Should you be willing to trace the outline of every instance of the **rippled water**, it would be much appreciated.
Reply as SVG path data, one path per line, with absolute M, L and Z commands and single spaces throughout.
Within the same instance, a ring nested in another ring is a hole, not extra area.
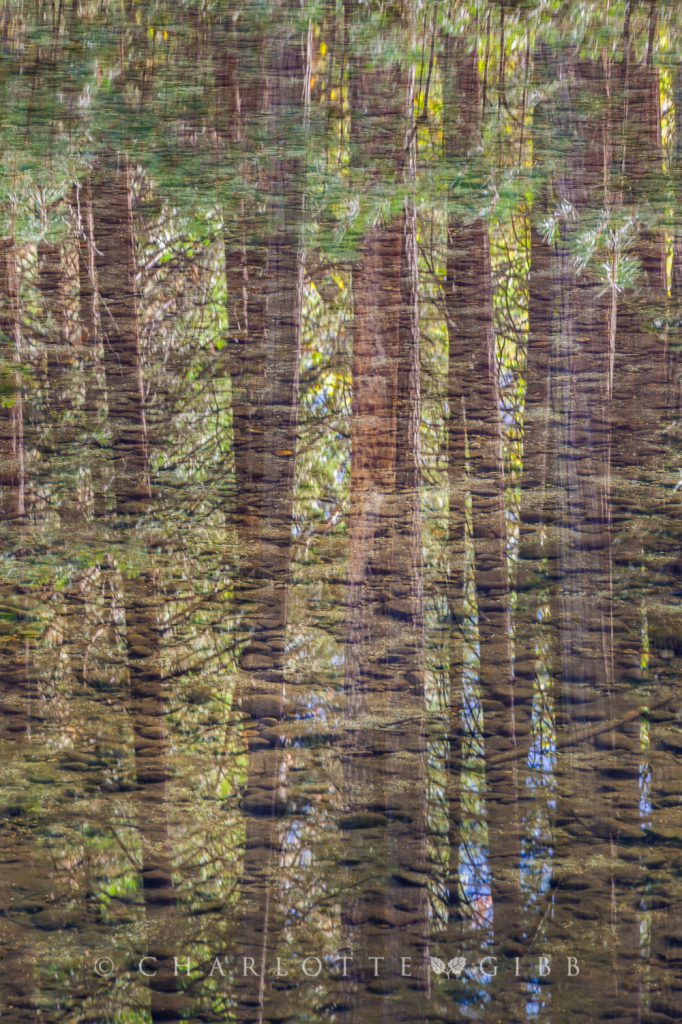
M 0 685 L 0 1019 L 11 1022 L 495 1022 L 678 1021 L 682 1016 L 682 831 L 679 666 L 682 652 L 680 418 L 679 13 L 674 5 L 529 5 L 202 3 L 7 2 L 2 6 L 0 248 Z

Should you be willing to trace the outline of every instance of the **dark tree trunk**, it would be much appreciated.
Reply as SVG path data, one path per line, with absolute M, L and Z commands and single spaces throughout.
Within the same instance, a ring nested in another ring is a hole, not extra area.
M 19 303 L 15 244 L 11 238 L 0 239 L 0 329 L 2 333 L 4 400 L 0 408 L 0 507 L 3 520 L 20 520 L 26 512 L 25 488 L 25 464 L 23 430 L 23 403 L 18 365 L 20 361 L 19 345 L 20 339 Z
M 238 522 L 243 523 L 248 516 L 259 517 L 262 485 L 262 464 L 265 448 L 265 421 L 264 366 L 267 358 L 265 332 L 265 277 L 267 265 L 268 236 L 267 221 L 254 196 L 236 195 L 231 187 L 235 173 L 243 181 L 264 190 L 267 186 L 267 171 L 254 172 L 247 158 L 251 134 L 268 101 L 260 94 L 259 83 L 264 70 L 264 40 L 262 32 L 244 42 L 240 21 L 234 20 L 225 25 L 223 43 L 215 50 L 216 114 L 221 151 L 227 164 L 227 179 L 221 186 L 225 193 L 221 196 L 224 222 L 224 243 L 228 322 L 228 340 L 225 352 L 226 367 L 231 381 L 233 426 L 232 435 L 235 489 L 234 508 Z
M 133 732 L 138 804 L 138 823 L 142 856 L 142 885 L 148 934 L 147 955 L 156 958 L 156 974 L 149 979 L 152 1021 L 178 1020 L 177 984 L 167 943 L 176 899 L 173 884 L 172 841 L 169 828 L 167 786 L 169 776 L 166 722 L 169 696 L 162 669 L 159 611 L 153 571 L 146 565 L 138 572 L 121 574 L 126 623 L 126 645 L 129 680 L 129 703 Z M 130 177 L 127 158 L 111 158 L 103 164 L 93 187 L 93 207 L 101 315 L 101 326 L 112 451 L 115 501 L 115 528 L 124 545 L 131 543 L 151 509 L 152 500 L 137 306 L 135 252 Z
M 267 196 L 262 210 L 249 198 L 239 198 L 236 210 L 225 201 L 225 254 L 229 325 L 228 366 L 232 387 L 233 445 L 235 464 L 235 514 L 241 569 L 239 601 L 249 635 L 239 658 L 242 676 L 237 699 L 249 730 L 247 779 L 242 805 L 247 820 L 238 939 L 238 956 L 252 956 L 256 973 L 240 979 L 237 994 L 240 1021 L 269 1020 L 269 986 L 264 973 L 274 954 L 282 927 L 274 897 L 281 841 L 280 823 L 286 804 L 283 727 L 288 705 L 284 667 L 288 593 L 291 557 L 303 277 L 302 241 L 304 168 L 296 151 L 296 134 L 305 130 L 309 68 L 308 36 L 294 31 L 276 36 L 267 31 L 259 33 L 257 48 L 240 49 L 235 31 L 231 32 L 226 65 L 217 64 L 217 85 L 235 118 L 224 126 L 224 137 L 237 153 L 254 131 L 265 131 L 269 152 L 254 181 L 252 170 L 242 163 L 242 171 Z
M 354 961 L 349 967 L 347 1019 L 354 1021 L 386 1018 L 414 1023 L 424 1018 L 428 940 L 428 877 L 426 853 L 426 769 L 424 723 L 423 616 L 419 450 L 420 411 L 416 215 L 410 200 L 400 217 L 375 225 L 363 238 L 353 276 L 354 317 L 351 500 L 345 726 L 348 736 L 344 759 L 345 816 L 342 820 L 348 893 L 342 905 L 343 941 Z M 382 167 L 408 183 L 413 172 L 412 83 L 410 74 L 401 67 L 367 69 L 365 52 L 356 50 L 351 65 L 352 144 L 358 167 L 378 176 Z M 373 992 L 371 956 L 386 956 L 381 984 Z M 412 978 L 400 977 L 400 956 L 410 957 Z M 394 162 L 403 153 L 406 164 Z

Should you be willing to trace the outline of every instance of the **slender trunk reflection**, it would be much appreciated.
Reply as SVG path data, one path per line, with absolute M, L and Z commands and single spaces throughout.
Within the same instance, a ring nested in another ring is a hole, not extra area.
M 509 609 L 509 594 L 501 430 L 493 316 L 491 263 L 487 223 L 481 219 L 465 220 L 460 216 L 449 216 L 446 296 L 449 334 L 450 481 L 461 479 L 450 486 L 451 531 L 457 514 L 460 538 L 455 541 L 461 559 L 465 513 L 462 484 L 465 462 L 468 466 L 472 522 L 479 646 L 479 679 L 482 693 L 486 763 L 486 809 L 495 937 L 501 947 L 521 940 L 523 932 L 520 887 L 521 820 L 518 801 L 530 728 L 528 694 L 521 695 L 513 680 Z M 450 121 L 446 142 L 452 162 L 469 160 L 475 168 L 482 143 L 482 101 L 477 57 L 464 38 L 450 39 L 444 70 L 446 97 L 458 115 Z M 459 589 L 462 585 L 461 568 L 455 579 Z M 514 757 L 503 757 L 510 750 Z
M 613 655 L 614 606 L 613 601 L 610 386 L 610 297 L 575 257 L 574 225 L 567 219 L 556 254 L 557 304 L 552 337 L 552 421 L 554 428 L 556 506 L 560 586 L 552 597 L 558 644 L 559 702 L 557 712 L 557 763 L 558 791 L 554 856 L 557 866 L 552 933 L 560 943 L 568 919 L 584 919 L 590 950 L 602 942 L 618 952 L 619 962 L 631 964 L 630 971 L 612 987 L 611 998 L 624 1019 L 633 1019 L 637 1000 L 637 925 L 627 899 L 620 890 L 618 862 L 620 843 L 634 838 L 638 827 L 637 728 L 629 712 L 637 713 L 630 693 L 615 673 Z M 561 85 L 555 110 L 556 126 L 572 149 L 556 183 L 559 202 L 590 227 L 597 196 L 602 195 L 610 150 L 608 131 L 608 88 L 601 65 L 569 58 L 559 64 Z M 586 965 L 588 991 L 618 977 L 600 958 Z M 601 871 L 595 870 L 588 890 L 583 884 L 583 863 L 596 842 L 603 845 L 605 858 Z M 567 1012 L 576 998 L 562 979 L 552 999 L 558 1013 Z M 613 721 L 614 730 L 593 732 L 591 724 Z M 585 98 L 588 92 L 598 112 L 585 115 Z

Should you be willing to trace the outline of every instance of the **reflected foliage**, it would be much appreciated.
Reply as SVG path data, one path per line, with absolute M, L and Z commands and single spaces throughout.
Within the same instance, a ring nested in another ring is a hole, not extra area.
M 3 1020 L 56 1022 L 479 1022 L 678 1021 L 682 1002 L 679 664 L 682 653 L 680 493 L 682 22 L 675 3 L 498 3 L 270 0 L 6 0 L 0 7 L 0 668 L 0 990 Z

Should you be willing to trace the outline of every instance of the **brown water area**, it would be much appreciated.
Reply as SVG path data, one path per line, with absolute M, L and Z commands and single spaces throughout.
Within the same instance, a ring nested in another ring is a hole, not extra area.
M 682 7 L 662 0 L 480 0 L 1 0 L 0 18 L 0 1021 L 10 1024 L 452 1024 L 671 1024 L 682 1019 L 682 600 Z

